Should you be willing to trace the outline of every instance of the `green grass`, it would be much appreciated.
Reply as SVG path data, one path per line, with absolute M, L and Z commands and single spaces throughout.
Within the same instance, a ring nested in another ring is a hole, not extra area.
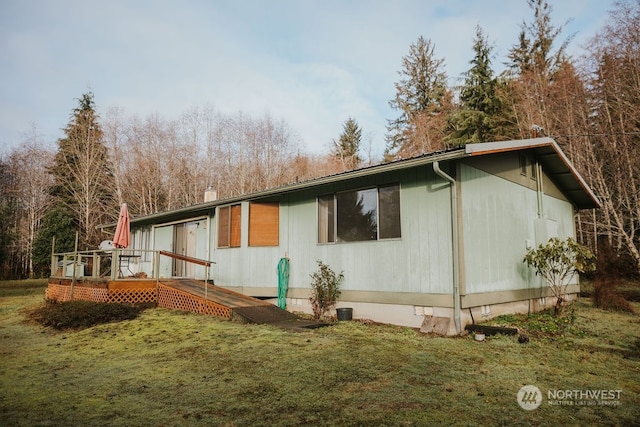
M 0 425 L 7 426 L 23 425 L 84 426 L 177 426 L 204 425 L 237 426 L 342 425 L 349 426 L 388 425 L 637 425 L 640 418 L 640 316 L 594 309 L 587 300 L 575 304 L 574 330 L 555 336 L 536 334 L 528 344 L 518 344 L 517 337 L 497 335 L 479 343 L 471 337 L 444 338 L 422 335 L 409 328 L 351 322 L 296 333 L 269 326 L 242 324 L 210 317 L 156 308 L 146 310 L 133 320 L 101 324 L 79 330 L 59 332 L 28 320 L 31 311 L 43 303 L 43 292 L 33 293 L 26 288 L 22 291 L 0 297 Z M 534 411 L 524 411 L 516 402 L 517 391 L 525 384 L 537 385 L 545 395 L 551 389 L 622 389 L 621 406 L 552 406 L 544 403 Z
M 12 296 L 14 295 L 37 294 L 41 295 L 47 287 L 48 279 L 31 279 L 27 280 L 16 280 L 0 281 L 0 297 Z

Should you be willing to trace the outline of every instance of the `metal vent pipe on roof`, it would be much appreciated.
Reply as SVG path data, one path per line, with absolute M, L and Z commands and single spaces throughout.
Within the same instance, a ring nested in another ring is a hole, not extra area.
M 217 190 L 213 189 L 214 188 L 210 186 L 205 190 L 204 197 L 204 202 L 211 202 L 217 200 Z

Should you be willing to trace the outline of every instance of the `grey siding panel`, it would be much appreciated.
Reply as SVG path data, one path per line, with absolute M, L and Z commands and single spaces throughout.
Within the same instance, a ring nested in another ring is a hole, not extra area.
M 195 248 L 195 253 L 193 256 L 200 259 L 208 260 L 209 256 L 207 252 L 207 241 L 209 232 L 206 219 L 202 219 L 197 222 L 195 241 L 196 239 Z M 192 264 L 195 273 L 195 277 L 202 278 L 205 276 L 205 266 L 195 265 Z
M 242 203 L 242 246 L 238 248 L 218 249 L 216 245 L 217 220 L 214 215 L 207 228 L 202 220 L 198 228 L 197 257 L 216 261 L 211 273 L 216 284 L 235 287 L 265 289 L 277 287 L 277 263 L 286 254 L 290 259 L 290 288 L 309 289 L 311 275 L 317 268 L 317 259 L 327 263 L 337 272 L 345 271 L 344 291 L 385 292 L 413 294 L 451 294 L 453 277 L 451 230 L 450 189 L 448 184 L 434 174 L 430 166 L 426 166 L 363 179 L 350 183 L 333 184 L 319 189 L 309 189 L 284 196 L 280 201 L 280 238 L 278 247 L 248 247 L 248 203 Z M 528 243 L 537 244 L 536 238 L 540 238 L 540 222 L 537 218 L 537 193 L 532 189 L 462 163 L 460 171 L 463 258 L 465 263 L 462 290 L 467 294 L 503 291 L 542 286 L 541 282 L 522 262 Z M 317 195 L 358 188 L 363 188 L 392 182 L 400 182 L 402 238 L 390 240 L 328 244 L 317 244 Z M 561 237 L 574 236 L 572 204 L 545 194 L 543 204 L 547 231 L 551 230 Z M 173 250 L 171 243 L 173 226 L 155 227 L 154 249 Z M 161 274 L 170 275 L 170 264 L 167 258 L 161 266 Z M 205 234 L 211 235 L 208 249 Z

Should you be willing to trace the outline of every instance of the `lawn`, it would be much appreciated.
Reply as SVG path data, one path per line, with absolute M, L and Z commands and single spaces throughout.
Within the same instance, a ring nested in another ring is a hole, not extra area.
M 597 310 L 586 299 L 574 304 L 573 320 L 567 327 L 553 329 L 555 336 L 532 329 L 529 343 L 519 344 L 517 336 L 495 335 L 480 343 L 471 336 L 449 338 L 428 336 L 407 328 L 353 321 L 298 333 L 263 325 L 248 325 L 211 317 L 157 308 L 148 309 L 132 320 L 102 324 L 79 330 L 57 331 L 29 321 L 29 311 L 43 303 L 44 284 L 0 284 L 0 424 L 32 426 L 179 426 L 183 425 L 244 426 L 337 425 L 341 426 L 418 425 L 640 425 L 640 316 Z M 543 401 L 536 410 L 523 410 L 517 402 L 517 393 L 523 385 L 534 385 L 542 391 Z M 599 390 L 620 390 L 618 398 L 580 400 L 566 394 L 573 389 L 593 394 Z M 511 316 L 496 322 L 510 325 L 536 324 L 530 320 Z M 563 393 L 562 403 L 549 401 L 548 392 Z

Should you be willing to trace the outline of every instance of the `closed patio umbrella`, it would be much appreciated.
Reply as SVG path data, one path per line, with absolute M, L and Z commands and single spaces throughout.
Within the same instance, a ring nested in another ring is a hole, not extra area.
M 116 228 L 113 240 L 113 245 L 117 248 L 128 248 L 130 241 L 130 219 L 127 204 L 124 202 L 121 206 L 119 217 Z

